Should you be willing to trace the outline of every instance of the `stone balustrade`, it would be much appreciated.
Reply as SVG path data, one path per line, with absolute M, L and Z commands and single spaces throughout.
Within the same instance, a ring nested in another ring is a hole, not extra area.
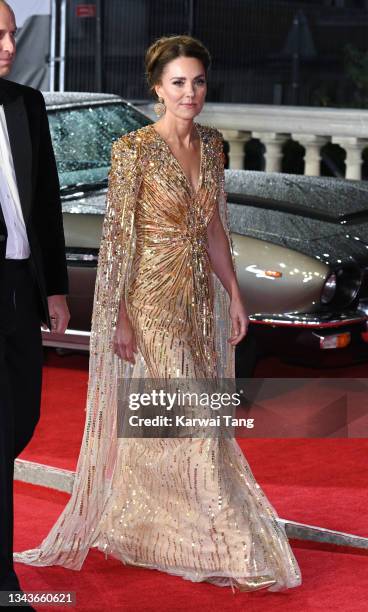
M 222 133 L 229 146 L 229 168 L 234 169 L 244 169 L 244 149 L 246 142 L 252 138 L 259 139 L 265 148 L 265 172 L 281 172 L 284 143 L 290 139 L 297 141 L 305 150 L 304 163 L 304 175 L 320 176 L 321 150 L 327 143 L 338 144 L 345 152 L 345 178 L 361 180 L 362 152 L 368 145 L 368 110 L 307 107 L 278 106 L 274 105 L 207 103 L 198 118 L 200 123 L 218 128 Z M 139 106 L 154 119 L 152 104 Z

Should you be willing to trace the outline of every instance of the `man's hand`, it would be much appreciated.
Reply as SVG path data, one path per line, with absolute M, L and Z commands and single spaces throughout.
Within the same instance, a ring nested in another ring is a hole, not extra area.
M 70 319 L 70 314 L 65 295 L 54 295 L 48 297 L 48 304 L 51 322 L 51 331 L 57 333 L 63 334 L 66 330 Z M 48 329 L 47 328 L 43 326 L 44 329 Z

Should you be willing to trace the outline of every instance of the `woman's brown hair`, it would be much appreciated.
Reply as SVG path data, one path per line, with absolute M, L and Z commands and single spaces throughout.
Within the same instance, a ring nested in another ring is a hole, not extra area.
M 167 64 L 179 57 L 190 57 L 198 59 L 203 65 L 206 74 L 207 74 L 211 61 L 210 55 L 206 47 L 197 39 L 187 35 L 174 35 L 176 36 L 162 37 L 157 40 L 148 48 L 145 58 L 146 75 L 150 92 L 156 96 L 154 86 L 160 82 L 164 70 Z

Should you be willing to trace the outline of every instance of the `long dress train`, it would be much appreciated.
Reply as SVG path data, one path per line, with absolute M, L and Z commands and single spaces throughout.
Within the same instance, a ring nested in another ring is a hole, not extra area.
M 264 588 L 275 591 L 301 585 L 301 574 L 283 526 L 277 520 L 277 514 L 255 479 L 245 458 L 234 438 L 129 438 L 116 431 L 121 387 L 127 392 L 136 379 L 234 379 L 234 350 L 227 341 L 231 333 L 227 294 L 211 269 L 206 246 L 206 229 L 217 205 L 230 244 L 226 206 L 221 134 L 216 130 L 196 124 L 201 144 L 201 164 L 199 182 L 195 192 L 169 147 L 151 124 L 119 139 L 113 146 L 107 205 L 98 265 L 92 323 L 86 425 L 71 499 L 48 535 L 37 549 L 14 554 L 15 561 L 41 566 L 57 564 L 80 570 L 90 547 L 95 546 L 126 563 L 160 570 L 194 581 L 206 580 L 220 586 L 235 584 L 245 590 Z M 123 293 L 137 339 L 138 355 L 134 366 L 118 359 L 113 353 L 113 338 L 120 298 Z

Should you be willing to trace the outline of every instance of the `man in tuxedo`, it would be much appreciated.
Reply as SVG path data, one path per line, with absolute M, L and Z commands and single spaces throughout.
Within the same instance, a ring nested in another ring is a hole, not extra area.
M 39 418 L 42 363 L 41 323 L 59 333 L 64 333 L 69 321 L 69 313 L 65 297 L 68 290 L 67 270 L 58 178 L 44 101 L 41 92 L 3 79 L 9 74 L 15 54 L 15 19 L 12 9 L 4 0 L 0 0 L 0 304 L 0 591 L 21 590 L 13 565 L 13 475 L 14 461 L 30 440 Z

